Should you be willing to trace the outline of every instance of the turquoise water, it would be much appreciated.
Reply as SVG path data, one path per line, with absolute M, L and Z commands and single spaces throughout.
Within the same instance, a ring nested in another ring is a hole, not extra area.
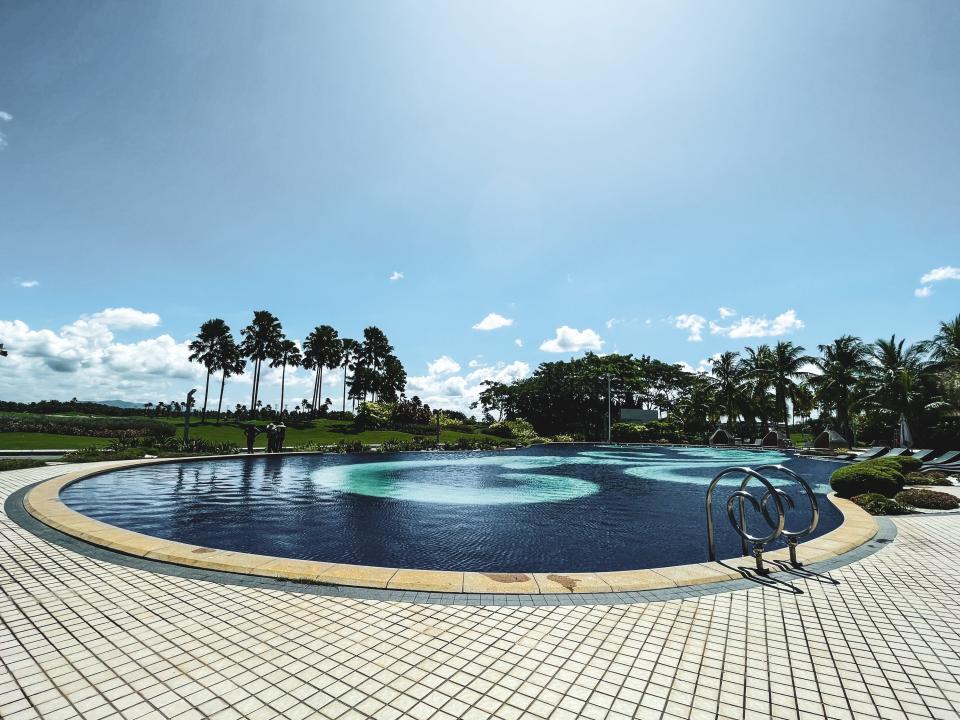
M 287 557 L 384 566 L 500 572 L 619 570 L 704 561 L 706 557 L 704 496 L 707 484 L 722 468 L 782 463 L 804 476 L 819 494 L 828 492 L 828 476 L 837 465 L 772 451 L 745 451 L 679 447 L 633 447 L 594 445 L 548 445 L 513 451 L 261 457 L 175 463 L 131 468 L 89 478 L 67 488 L 61 496 L 70 507 L 98 519 L 142 533 L 198 545 Z M 739 543 L 722 513 L 727 496 L 738 486 L 737 478 L 722 482 L 715 501 L 719 551 L 726 556 L 740 555 Z M 820 534 L 839 524 L 839 513 L 823 499 Z M 773 480 L 798 501 L 796 513 L 806 507 L 796 487 L 781 479 Z M 788 518 L 788 525 L 803 527 L 807 518 Z

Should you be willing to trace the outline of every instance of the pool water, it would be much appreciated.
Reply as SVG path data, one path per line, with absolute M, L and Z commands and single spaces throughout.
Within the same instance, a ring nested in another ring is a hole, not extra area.
M 722 468 L 781 463 L 803 476 L 818 494 L 822 518 L 814 537 L 837 527 L 843 517 L 824 497 L 835 463 L 797 457 L 777 451 L 726 450 L 691 447 L 636 447 L 593 445 L 547 445 L 512 451 L 280 456 L 263 456 L 183 462 L 127 468 L 85 479 L 66 488 L 60 497 L 72 509 L 107 523 L 141 533 L 201 546 L 285 557 L 379 566 L 493 572 L 566 572 L 638 569 L 707 560 L 704 500 L 707 484 Z M 725 502 L 740 480 L 734 477 L 718 486 L 714 506 L 719 556 L 739 556 L 741 543 L 725 517 Z M 796 500 L 796 510 L 787 509 L 787 527 L 807 526 L 810 511 L 797 485 L 775 483 Z M 764 521 L 750 518 L 752 528 L 766 528 Z M 758 498 L 764 491 L 757 482 L 750 486 Z

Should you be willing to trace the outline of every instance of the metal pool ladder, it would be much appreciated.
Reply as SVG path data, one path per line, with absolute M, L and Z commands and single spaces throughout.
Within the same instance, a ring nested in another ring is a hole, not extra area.
M 756 468 L 742 467 L 730 467 L 717 474 L 709 485 L 706 496 L 707 541 L 710 561 L 717 561 L 714 532 L 713 509 L 713 493 L 722 479 L 729 475 L 742 475 L 739 489 L 730 495 L 726 504 L 726 510 L 729 521 L 740 537 L 743 555 L 751 554 L 756 559 L 756 572 L 763 576 L 770 572 L 763 564 L 762 552 L 765 546 L 782 536 L 787 538 L 790 562 L 793 567 L 802 567 L 802 563 L 797 559 L 796 550 L 799 539 L 812 533 L 819 523 L 819 504 L 811 487 L 801 476 L 780 464 L 768 464 Z M 785 527 L 785 504 L 792 508 L 796 507 L 793 499 L 786 493 L 776 488 L 764 473 L 776 473 L 798 483 L 809 501 L 811 516 L 809 524 L 803 530 L 790 530 Z M 752 535 L 747 528 L 745 510 L 746 503 L 750 504 L 765 520 L 771 529 L 767 535 Z M 758 500 L 747 489 L 747 485 L 754 479 L 761 483 L 767 491 Z M 776 515 L 774 519 L 768 506 L 772 500 Z M 735 512 L 735 504 L 738 508 L 739 518 Z

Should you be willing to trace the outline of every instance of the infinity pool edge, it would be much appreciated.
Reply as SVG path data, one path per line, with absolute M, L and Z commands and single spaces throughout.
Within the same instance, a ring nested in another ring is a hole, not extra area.
M 41 523 L 88 543 L 129 555 L 161 562 L 216 571 L 329 585 L 450 593 L 519 594 L 523 595 L 620 592 L 666 589 L 739 579 L 751 574 L 756 562 L 750 557 L 639 570 L 563 573 L 490 573 L 379 567 L 276 557 L 192 545 L 150 536 L 103 523 L 67 507 L 59 497 L 64 488 L 83 479 L 132 466 L 248 457 L 243 454 L 119 461 L 86 470 L 71 472 L 40 483 L 29 491 L 22 501 L 27 512 Z M 798 558 L 807 565 L 844 554 L 871 540 L 879 529 L 875 519 L 855 504 L 831 493 L 826 497 L 844 516 L 841 525 L 829 533 L 799 545 Z M 774 572 L 786 569 L 778 566 L 789 558 L 785 548 L 764 554 Z M 280 455 L 298 455 L 304 453 L 284 453 Z

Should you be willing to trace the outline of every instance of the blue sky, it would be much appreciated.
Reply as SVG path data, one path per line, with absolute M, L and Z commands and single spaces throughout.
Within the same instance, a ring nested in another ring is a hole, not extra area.
M 374 323 L 389 335 L 422 396 L 463 408 L 482 379 L 518 377 L 545 360 L 564 358 L 588 348 L 651 355 L 696 366 L 716 352 L 783 337 L 812 348 L 843 333 L 924 338 L 960 306 L 960 4 L 941 2 L 455 3 L 0 2 L 0 134 L 0 339 L 12 352 L 0 365 L 0 398 L 117 397 L 139 401 L 178 396 L 196 380 L 183 358 L 183 345 L 204 319 L 221 316 L 237 331 L 259 307 L 273 310 L 296 339 L 323 322 L 352 337 Z M 473 329 L 492 312 L 513 323 L 494 330 Z M 228 399 L 243 399 L 244 380 L 228 385 Z

